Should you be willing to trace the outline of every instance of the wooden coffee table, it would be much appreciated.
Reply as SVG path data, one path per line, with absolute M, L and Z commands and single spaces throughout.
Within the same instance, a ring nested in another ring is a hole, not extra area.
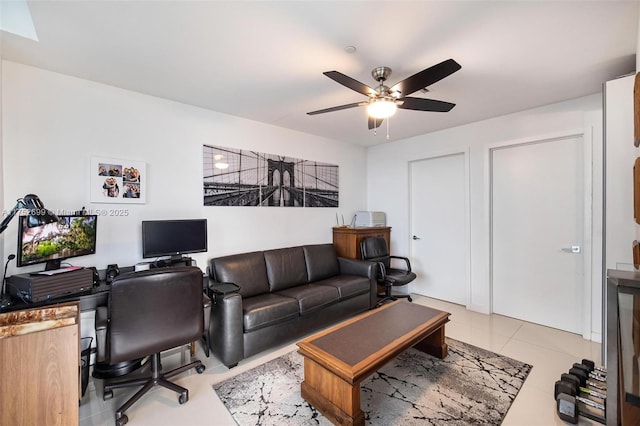
M 366 313 L 308 338 L 298 343 L 300 353 L 304 359 L 304 380 L 301 385 L 301 393 L 304 398 L 336 425 L 364 425 L 364 414 L 360 406 L 360 383 L 396 356 L 411 347 L 415 348 L 442 359 L 446 357 L 448 349 L 445 339 L 445 325 L 449 320 L 449 313 L 405 301 L 397 301 Z

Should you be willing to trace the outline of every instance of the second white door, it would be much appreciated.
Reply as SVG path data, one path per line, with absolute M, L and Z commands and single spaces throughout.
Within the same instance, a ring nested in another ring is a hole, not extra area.
M 493 312 L 580 334 L 583 327 L 584 286 L 583 267 L 584 193 L 583 140 L 579 136 L 495 149 L 491 151 L 491 190 L 492 280 Z

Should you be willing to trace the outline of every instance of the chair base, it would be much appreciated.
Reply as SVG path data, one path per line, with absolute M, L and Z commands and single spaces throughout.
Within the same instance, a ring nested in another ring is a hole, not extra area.
M 405 298 L 410 302 L 412 302 L 412 297 L 408 294 L 392 294 L 391 290 L 392 286 L 386 288 L 386 290 L 384 294 L 379 294 L 378 296 L 383 298 L 377 302 L 377 306 L 381 306 L 383 304 L 388 301 L 393 301 L 397 300 L 401 298 Z
M 165 373 L 161 373 L 160 353 L 156 353 L 151 356 L 151 377 L 140 378 L 123 381 L 115 383 L 105 384 L 103 387 L 104 392 L 103 399 L 107 400 L 113 397 L 113 389 L 125 388 L 127 387 L 144 386 L 115 411 L 115 421 L 117 426 L 124 426 L 128 421 L 128 417 L 123 413 L 148 392 L 156 386 L 161 386 L 174 391 L 180 395 L 178 400 L 180 404 L 186 403 L 189 398 L 187 389 L 167 380 L 176 375 L 193 368 L 200 374 L 205 370 L 205 366 L 198 359 Z

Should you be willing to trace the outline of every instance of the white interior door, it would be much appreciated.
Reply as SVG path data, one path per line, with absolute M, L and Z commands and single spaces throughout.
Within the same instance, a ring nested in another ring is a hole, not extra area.
M 580 136 L 495 149 L 491 153 L 491 184 L 492 288 L 493 312 L 572 332 L 581 333 L 583 326 L 583 295 L 585 286 L 583 277 L 584 181 L 583 141 Z
M 417 161 L 410 163 L 410 183 L 411 225 L 412 238 L 411 251 L 412 267 L 418 277 L 412 284 L 411 289 L 415 293 L 455 303 L 466 305 L 468 298 L 467 262 L 468 257 L 466 216 L 465 153 L 450 155 Z

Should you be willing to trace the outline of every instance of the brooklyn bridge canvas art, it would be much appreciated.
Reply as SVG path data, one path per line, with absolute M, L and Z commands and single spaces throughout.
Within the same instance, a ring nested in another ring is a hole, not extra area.
M 336 165 L 272 154 L 215 146 L 203 145 L 203 190 L 205 206 L 265 206 L 288 207 L 339 207 L 339 171 Z

